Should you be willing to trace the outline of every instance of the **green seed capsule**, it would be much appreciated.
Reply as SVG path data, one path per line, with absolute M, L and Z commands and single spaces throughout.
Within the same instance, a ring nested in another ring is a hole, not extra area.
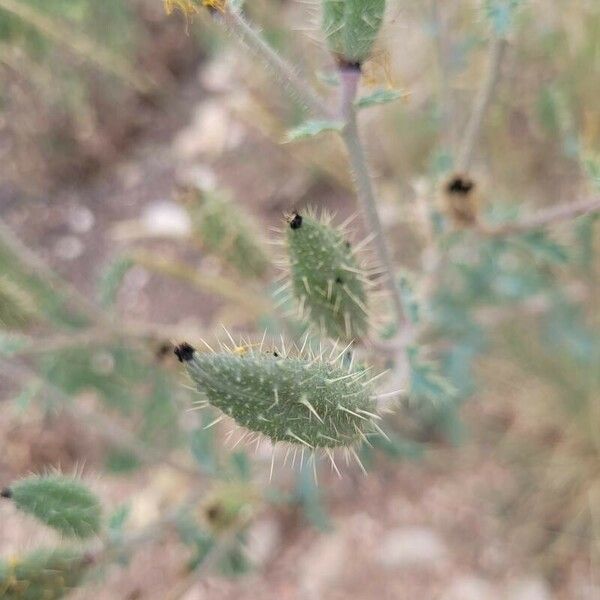
M 21 480 L 12 485 L 5 493 L 15 504 L 18 509 L 31 515 L 66 536 L 83 539 L 93 536 L 99 532 L 101 525 L 101 508 L 98 499 L 89 489 L 74 479 L 57 474 L 52 474 L 43 476 L 32 476 Z
M 369 58 L 383 21 L 385 10 L 385 0 L 323 0 L 323 13 L 322 28 L 327 40 L 329 49 L 344 63 L 355 64 L 359 65 Z
M 6 600 L 58 600 L 69 594 L 80 582 L 91 564 L 90 560 L 79 551 L 68 549 L 45 549 L 35 551 L 21 558 L 16 558 L 9 561 L 0 561 L 0 597 Z
M 206 250 L 220 257 L 244 278 L 261 278 L 267 270 L 270 262 L 259 235 L 253 217 L 238 206 L 234 206 L 227 195 L 222 192 L 204 191 L 197 188 L 191 188 L 182 195 L 181 200 L 187 207 L 192 223 L 194 234 Z
M 249 347 L 246 353 L 240 354 L 230 352 L 200 353 L 183 343 L 176 351 L 199 390 L 205 394 L 209 404 L 231 417 L 240 425 L 254 432 L 265 435 L 273 442 L 286 442 L 315 449 L 353 446 L 376 428 L 374 399 L 366 371 L 343 368 L 339 360 L 328 361 L 318 357 L 299 354 L 295 356 L 283 356 L 283 352 L 261 352 Z
M 299 304 L 301 314 L 303 314 L 325 334 L 333 338 L 348 341 L 359 338 L 367 332 L 369 319 L 366 288 L 367 278 L 355 259 L 351 246 L 344 238 L 341 232 L 325 222 L 308 215 L 302 216 L 297 214 L 290 220 L 287 235 L 287 241 L 293 293 Z

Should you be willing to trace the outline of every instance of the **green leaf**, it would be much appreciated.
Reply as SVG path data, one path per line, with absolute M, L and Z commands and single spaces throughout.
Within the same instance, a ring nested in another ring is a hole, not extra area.
M 411 397 L 417 401 L 426 400 L 435 406 L 446 404 L 454 398 L 455 394 L 455 390 L 451 383 L 444 377 L 440 368 L 437 364 L 422 357 L 420 351 L 415 347 L 411 347 L 407 349 L 410 368 L 410 389 Z
M 288 131 L 285 138 L 285 142 L 291 142 L 316 136 L 322 133 L 332 131 L 341 132 L 344 125 L 342 121 L 326 120 L 309 120 Z
M 28 344 L 27 338 L 22 336 L 0 331 L 0 356 L 9 357 L 25 348 Z
M 120 257 L 116 260 L 107 266 L 103 274 L 99 283 L 99 296 L 101 307 L 108 308 L 114 305 L 120 287 L 126 274 L 136 264 L 130 257 Z
M 355 105 L 358 109 L 362 109 L 372 107 L 372 106 L 386 104 L 397 100 L 407 95 L 405 93 L 399 90 L 389 89 L 379 89 L 366 96 L 361 97 L 355 101 Z
M 508 33 L 513 23 L 514 15 L 522 0 L 486 0 L 484 7 L 486 13 L 497 35 L 504 36 Z
M 13 500 L 18 509 L 32 516 L 66 536 L 83 539 L 88 538 L 98 533 L 101 527 L 101 507 L 98 499 L 89 489 L 75 479 L 57 474 L 50 474 L 43 476 L 32 476 L 21 480 L 14 484 L 6 491 L 5 495 Z
M 538 259 L 546 261 L 550 263 L 559 264 L 566 264 L 569 260 L 569 252 L 564 246 L 553 240 L 547 232 L 543 231 L 534 231 L 519 237 L 518 240 L 528 248 Z

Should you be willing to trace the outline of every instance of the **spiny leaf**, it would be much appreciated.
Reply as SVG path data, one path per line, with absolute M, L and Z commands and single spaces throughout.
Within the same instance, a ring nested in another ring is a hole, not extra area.
M 50 474 L 42 476 L 32 476 L 21 480 L 11 486 L 4 494 L 11 499 L 19 510 L 31 515 L 66 536 L 77 538 L 88 538 L 99 532 L 101 525 L 101 508 L 97 497 L 87 488 L 82 484 L 74 479 L 57 474 Z
M 406 94 L 399 90 L 389 89 L 379 89 L 366 96 L 359 98 L 355 103 L 356 107 L 360 109 L 368 108 L 377 105 L 386 104 L 402 98 Z
M 287 241 L 293 294 L 299 304 L 301 313 L 326 334 L 335 339 L 352 340 L 360 337 L 366 333 L 369 323 L 367 291 L 368 280 L 357 262 L 350 243 L 345 240 L 341 232 L 332 226 L 325 220 L 319 220 L 309 214 L 303 215 L 296 214 L 290 221 L 287 231 Z
M 21 558 L 14 558 L 8 561 L 0 561 L 0 597 L 4 600 L 58 600 L 66 596 L 79 584 L 93 562 L 79 550 L 69 549 L 39 549 Z
M 225 351 L 214 353 L 199 353 L 186 343 L 177 348 L 178 355 L 186 365 L 188 372 L 200 391 L 204 393 L 209 403 L 234 419 L 237 423 L 253 432 L 265 435 L 274 443 L 286 442 L 312 449 L 354 445 L 374 429 L 375 407 L 370 384 L 365 370 L 342 368 L 338 359 L 331 361 L 307 354 L 284 356 L 283 351 L 265 352 L 250 347 L 244 355 Z
M 338 132 L 343 130 L 343 124 L 341 121 L 327 120 L 308 120 L 294 128 L 289 130 L 286 135 L 285 141 L 290 142 L 313 137 L 325 132 L 336 131 Z
M 369 58 L 383 21 L 385 10 L 385 0 L 323 0 L 323 10 L 322 29 L 327 41 L 330 51 L 347 63 L 360 63 Z

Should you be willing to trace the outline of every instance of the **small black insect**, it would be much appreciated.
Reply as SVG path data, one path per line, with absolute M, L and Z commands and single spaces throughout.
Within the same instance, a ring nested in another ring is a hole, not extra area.
M 464 195 L 468 194 L 472 190 L 474 186 L 474 182 L 470 179 L 457 176 L 450 180 L 447 186 L 448 193 L 454 193 Z
M 6 488 L 1 491 L 0 492 L 0 497 L 9 499 L 12 498 L 12 491 L 8 488 Z
M 302 222 L 303 220 L 301 215 L 297 213 L 294 213 L 294 215 L 292 219 L 291 219 L 289 223 L 292 230 L 294 230 L 298 229 L 302 226 Z
M 192 360 L 195 350 L 195 348 L 188 343 L 184 342 L 175 347 L 174 352 L 180 362 L 187 362 Z
M 343 277 L 337 276 L 335 280 L 336 283 L 339 284 L 343 284 L 344 282 L 342 278 Z
M 279 355 L 277 351 L 273 351 L 273 356 L 275 357 L 279 357 Z

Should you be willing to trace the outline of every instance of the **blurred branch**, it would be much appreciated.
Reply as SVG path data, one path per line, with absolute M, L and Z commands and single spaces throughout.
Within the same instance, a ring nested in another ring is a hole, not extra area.
M 141 93 L 147 93 L 157 86 L 146 76 L 141 75 L 118 56 L 106 50 L 106 48 L 61 22 L 19 0 L 0 0 L 0 9 L 10 13 L 55 42 L 67 47 L 77 55 L 100 68 L 116 76 Z
M 500 74 L 500 68 L 507 46 L 507 41 L 503 38 L 495 36 L 490 42 L 489 49 L 488 65 L 485 77 L 475 99 L 471 113 L 464 132 L 462 142 L 457 159 L 457 172 L 467 172 L 470 168 L 480 135 L 485 115 L 493 97 Z
M 455 134 L 453 128 L 454 122 L 453 117 L 454 115 L 452 93 L 450 82 L 450 68 L 448 57 L 451 50 L 448 37 L 448 31 L 446 21 L 442 12 L 442 8 L 439 0 L 432 0 L 431 5 L 431 19 L 434 29 L 434 38 L 438 70 L 439 74 L 439 87 L 442 139 L 444 147 L 452 148 L 455 142 Z
M 492 227 L 484 225 L 479 225 L 479 231 L 489 236 L 498 237 L 524 233 L 556 224 L 600 211 L 600 197 L 597 198 L 587 199 L 558 205 L 547 208 L 513 223 L 509 223 L 498 227 Z
M 171 276 L 185 281 L 204 292 L 214 293 L 243 307 L 248 310 L 249 314 L 259 316 L 272 310 L 272 304 L 262 296 L 252 292 L 247 288 L 241 287 L 231 280 L 213 275 L 207 276 L 183 263 L 177 262 L 146 253 L 136 252 L 131 255 L 132 261 L 152 271 Z

